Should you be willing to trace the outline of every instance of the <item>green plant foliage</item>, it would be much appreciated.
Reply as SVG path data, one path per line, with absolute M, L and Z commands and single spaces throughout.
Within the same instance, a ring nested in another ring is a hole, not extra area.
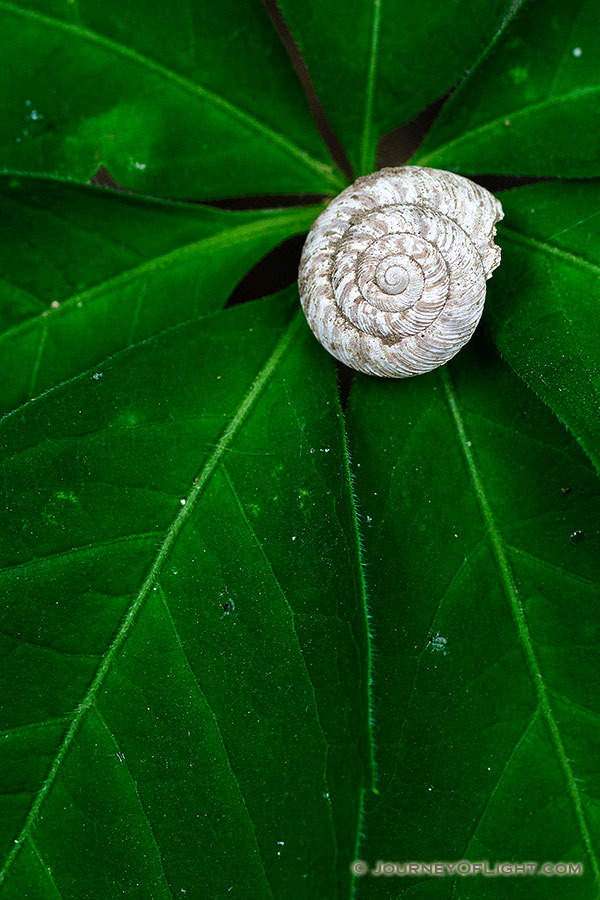
M 6 416 L 1 425 L 2 481 L 7 487 L 3 519 L 3 697 L 16 678 L 20 690 L 4 705 L 2 843 L 7 856 L 3 897 L 66 895 L 110 897 L 123 885 L 130 897 L 167 897 L 202 890 L 197 896 L 282 896 L 311 897 L 349 882 L 361 788 L 368 777 L 365 634 L 362 580 L 333 363 L 316 349 L 293 294 L 215 314 L 134 345 Z M 220 865 L 208 866 L 198 847 L 211 848 Z M 19 791 L 9 790 L 15 761 L 19 761 Z M 26 603 L 13 602 L 25 582 L 30 593 Z M 49 774 L 40 781 L 41 770 L 51 760 Z
M 0 179 L 0 227 L 6 232 L 0 244 L 0 350 L 6 369 L 1 401 L 4 412 L 66 378 L 79 374 L 109 355 L 164 328 L 221 308 L 238 281 L 256 261 L 284 238 L 307 229 L 321 207 L 307 207 L 249 212 L 231 212 L 207 207 L 160 202 L 58 182 L 5 176 Z
M 584 863 L 584 878 L 562 879 L 558 888 L 544 878 L 486 879 L 484 890 L 476 878 L 459 878 L 455 897 L 489 896 L 590 898 L 597 896 L 600 782 L 589 749 L 599 738 L 598 698 L 600 694 L 597 651 L 600 629 L 597 607 L 600 576 L 599 484 L 594 468 L 562 425 L 482 341 L 474 340 L 449 366 L 401 385 L 360 377 L 353 388 L 348 421 L 362 515 L 376 651 L 374 673 L 374 711 L 379 793 L 368 798 L 361 855 L 373 864 L 380 860 L 569 860 Z M 389 897 L 390 878 L 363 878 L 357 897 Z M 422 896 L 449 897 L 447 879 L 431 879 L 436 884 Z M 419 895 L 413 879 L 402 879 L 403 889 Z
M 501 194 L 507 221 L 499 226 L 499 239 L 503 246 L 504 262 L 490 286 L 490 296 L 485 319 L 497 345 L 510 364 L 571 429 L 596 465 L 600 469 L 600 347 L 599 330 L 595 325 L 600 309 L 600 184 L 591 182 L 543 183 Z
M 280 5 L 309 68 L 318 93 L 331 123 L 342 140 L 358 175 L 370 172 L 374 169 L 377 144 L 382 134 L 409 120 L 452 87 L 491 39 L 513 4 L 509 0 L 470 0 L 460 3 L 441 3 L 436 0 L 422 0 L 418 4 L 407 0 L 352 0 L 348 2 L 337 0 L 325 4 L 312 0 L 281 0 Z
M 322 106 L 357 174 L 373 171 L 378 140 L 454 88 L 413 161 L 484 177 L 490 173 L 553 178 L 503 191 L 502 264 L 491 280 L 482 331 L 448 366 L 426 376 L 394 382 L 357 376 L 343 415 L 334 361 L 313 338 L 300 311 L 296 288 L 223 309 L 254 264 L 289 237 L 305 233 L 328 200 L 348 183 L 315 126 L 296 69 L 260 0 L 98 3 L 94 0 L 0 0 L 3 57 L 0 166 L 0 571 L 2 723 L 0 727 L 0 900 L 347 900 L 372 897 L 593 900 L 600 886 L 599 659 L 600 536 L 599 293 L 600 122 L 597 104 L 600 0 L 500 0 L 410 4 L 405 0 L 279 1 Z M 582 862 L 577 877 L 352 877 L 351 862 L 399 861 Z M 85 184 L 103 164 L 123 191 Z M 248 197 L 232 212 L 197 202 Z
M 422 147 L 413 159 L 415 163 L 467 173 L 496 173 L 580 177 L 600 175 L 600 18 L 597 0 L 525 0 L 492 49 L 463 82 L 443 109 Z
M 220 0 L 218 6 L 205 2 L 147 3 L 142 14 L 136 0 L 16 0 L 0 0 L 0 25 L 5 63 L 0 74 L 1 96 L 10 98 L 0 113 L 3 133 L 2 168 L 55 174 L 86 181 L 104 163 L 117 181 L 132 189 L 165 197 L 212 198 L 251 193 L 337 191 L 343 183 L 318 136 L 299 85 L 260 1 Z

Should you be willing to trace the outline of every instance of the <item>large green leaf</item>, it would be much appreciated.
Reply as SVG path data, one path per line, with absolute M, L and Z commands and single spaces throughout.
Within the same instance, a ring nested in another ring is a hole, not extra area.
M 600 174 L 600 18 L 597 0 L 526 0 L 493 48 L 457 90 L 445 106 L 414 159 L 416 163 L 468 173 L 498 173 L 547 176 L 595 176 Z
M 0 76 L 3 167 L 89 179 L 100 163 L 106 165 L 115 179 L 126 187 L 164 197 L 211 198 L 253 193 L 337 191 L 344 180 L 333 165 L 311 119 L 303 92 L 260 0 L 221 0 L 217 5 L 195 0 L 140 5 L 136 0 L 0 0 L 0 30 L 3 63 Z
M 1 842 L 5 857 L 0 898 L 102 899 L 113 898 L 282 898 L 347 897 L 359 817 L 361 788 L 369 776 L 366 623 L 356 530 L 334 366 L 314 342 L 293 296 L 239 306 L 170 330 L 131 347 L 6 416 L 0 424 L 5 501 L 2 506 L 2 759 Z
M 418 4 L 407 0 L 332 0 L 325 4 L 312 0 L 278 0 L 307 64 L 318 94 L 333 127 L 344 144 L 354 166 L 359 174 L 373 171 L 377 142 L 383 133 L 407 121 L 453 86 L 483 50 L 511 8 L 510 0 L 453 0 L 441 3 L 437 0 L 422 0 Z
M 596 898 L 600 864 L 600 784 L 596 759 L 600 730 L 600 532 L 597 515 L 600 486 L 594 469 L 569 433 L 485 343 L 475 340 L 448 367 L 406 382 L 394 384 L 360 376 L 352 393 L 349 414 L 350 447 L 356 466 L 374 638 L 373 706 L 379 794 L 368 797 L 360 856 L 372 866 L 377 860 L 420 861 L 582 861 L 585 872 L 580 877 L 446 878 L 377 878 L 367 875 L 359 882 L 358 897 L 405 896 L 420 898 Z
M 322 207 L 307 207 L 249 212 L 231 212 L 199 206 L 151 201 L 89 187 L 12 176 L 0 178 L 0 317 L 0 367 L 3 371 L 0 410 L 7 410 L 64 379 L 80 373 L 111 354 L 162 329 L 222 307 L 234 286 L 253 264 L 284 238 L 307 229 Z
M 499 228 L 499 241 L 503 248 L 502 264 L 490 283 L 485 319 L 500 350 L 510 364 L 571 429 L 595 464 L 600 469 L 600 332 L 598 326 L 600 310 L 600 182 L 543 183 L 503 193 L 501 197 L 506 218 Z

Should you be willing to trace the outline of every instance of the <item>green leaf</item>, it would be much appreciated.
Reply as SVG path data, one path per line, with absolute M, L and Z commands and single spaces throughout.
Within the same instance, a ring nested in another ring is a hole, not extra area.
M 369 770 L 366 627 L 363 590 L 343 428 L 333 362 L 318 350 L 299 310 L 296 293 L 287 297 L 247 304 L 172 329 L 129 348 L 6 416 L 0 424 L 5 500 L 2 507 L 2 758 L 1 841 L 5 855 L 0 896 L 100 900 L 121 896 L 150 900 L 175 897 L 290 898 L 347 897 L 363 786 Z
M 448 3 L 426 0 L 417 3 L 401 0 L 354 0 L 347 2 L 332 0 L 325 4 L 312 0 L 278 0 L 307 65 L 316 89 L 331 124 L 343 143 L 358 174 L 371 172 L 374 168 L 377 142 L 384 133 L 406 122 L 452 87 L 483 50 L 511 8 L 509 0 L 458 0 Z
M 0 0 L 3 61 L 0 88 L 5 99 L 0 116 L 3 137 L 2 162 L 4 168 L 56 174 L 87 181 L 103 163 L 119 183 L 130 189 L 165 197 L 195 199 L 278 192 L 338 192 L 344 178 L 333 165 L 313 123 L 301 87 L 262 4 L 254 0 L 223 0 L 216 6 L 194 0 L 145 4 L 142 12 L 136 0 L 15 0 Z
M 373 706 L 379 794 L 367 797 L 360 856 L 372 866 L 377 860 L 420 861 L 582 861 L 584 873 L 578 877 L 452 878 L 377 878 L 367 875 L 359 882 L 358 897 L 398 896 L 460 898 L 594 898 L 600 873 L 600 787 L 596 759 L 600 728 L 599 628 L 600 534 L 597 514 L 600 486 L 593 468 L 570 434 L 483 341 L 475 339 L 449 366 L 400 384 L 359 377 L 352 392 L 348 420 L 363 534 L 374 638 Z
M 230 212 L 201 206 L 152 201 L 89 187 L 13 176 L 0 178 L 0 228 L 5 232 L 0 241 L 0 367 L 4 372 L 0 409 L 6 411 L 63 380 L 77 374 L 119 350 L 162 329 L 222 307 L 238 281 L 256 261 L 286 237 L 308 229 L 322 207 L 309 207 L 247 212 Z
M 506 218 L 499 228 L 499 241 L 503 248 L 502 263 L 489 285 L 489 295 L 484 319 L 498 347 L 508 362 L 569 427 L 600 470 L 600 335 L 597 325 L 600 303 L 600 182 L 580 183 L 543 183 L 503 193 L 501 197 Z
M 418 164 L 450 169 L 460 172 L 572 177 L 600 175 L 600 20 L 597 0 L 526 0 L 494 46 L 448 101 L 413 161 Z

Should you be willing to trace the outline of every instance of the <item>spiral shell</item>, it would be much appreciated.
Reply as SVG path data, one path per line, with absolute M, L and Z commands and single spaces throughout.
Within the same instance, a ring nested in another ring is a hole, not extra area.
M 325 348 L 348 366 L 369 374 L 398 378 L 425 373 L 449 361 L 471 337 L 482 314 L 487 280 L 500 262 L 500 249 L 494 244 L 495 224 L 504 216 L 500 202 L 485 189 L 463 177 L 444 171 L 420 167 L 386 168 L 359 179 L 335 198 L 313 224 L 303 249 L 299 272 L 300 297 L 309 325 Z

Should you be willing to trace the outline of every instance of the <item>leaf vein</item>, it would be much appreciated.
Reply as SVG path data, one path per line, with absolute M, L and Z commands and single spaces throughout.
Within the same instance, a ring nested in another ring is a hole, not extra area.
M 109 727 L 103 714 L 96 703 L 94 706 L 94 711 L 101 725 L 109 737 L 111 742 L 115 748 L 120 765 L 124 765 L 125 769 L 128 774 L 141 811 L 144 819 L 146 821 L 153 844 L 155 848 L 161 871 L 168 891 L 170 896 L 174 900 L 174 897 L 169 880 L 164 869 L 162 853 L 159 846 L 149 815 L 145 807 L 135 779 L 125 755 L 121 750 L 115 736 Z
M 56 559 L 90 551 L 94 551 L 135 540 L 139 540 L 152 539 L 157 540 L 159 536 L 156 532 L 143 533 L 127 535 L 90 544 L 73 547 L 53 553 L 33 558 L 23 562 L 13 564 L 0 569 L 0 576 L 6 573 L 26 568 L 30 566 Z
M 470 446 L 455 390 L 446 367 L 442 367 L 439 371 L 444 393 L 466 463 L 467 468 L 480 509 L 484 525 L 490 542 L 502 585 L 509 604 L 518 637 L 542 715 L 546 723 L 559 765 L 562 771 L 568 793 L 583 842 L 589 856 L 596 881 L 600 881 L 600 864 L 592 842 L 591 835 L 584 812 L 581 795 L 551 706 L 548 690 L 541 672 L 504 543 L 490 504 Z
M 483 123 L 474 128 L 462 131 L 459 136 L 439 145 L 424 155 L 417 154 L 415 158 L 415 164 L 426 165 L 433 161 L 443 152 L 487 131 L 492 130 L 499 125 L 503 125 L 508 119 L 512 122 L 517 118 L 533 112 L 537 112 L 547 107 L 556 106 L 563 102 L 594 94 L 600 93 L 600 86 L 588 86 L 588 87 L 576 89 L 565 94 L 553 96 L 510 112 L 506 112 L 496 118 Z
M 315 688 L 298 635 L 295 623 L 295 612 L 277 576 L 272 563 L 268 556 L 251 523 L 242 504 L 238 493 L 225 465 L 221 463 L 221 468 L 247 529 L 250 534 L 262 557 L 266 567 L 271 575 L 288 610 L 298 652 L 305 672 L 312 696 L 316 719 L 328 754 L 329 743 L 324 730 L 319 712 Z M 336 851 L 336 861 L 339 852 L 330 796 L 330 789 L 327 774 L 327 763 L 323 774 L 323 778 L 328 799 L 328 809 Z
M 224 430 L 217 444 L 204 463 L 185 500 L 167 531 L 151 567 L 136 596 L 126 612 L 112 641 L 107 650 L 85 695 L 76 712 L 52 763 L 47 778 L 36 795 L 19 835 L 12 847 L 0 872 L 0 887 L 4 882 L 11 867 L 37 819 L 43 804 L 56 779 L 57 775 L 87 713 L 94 703 L 95 699 L 126 639 L 150 590 L 155 586 L 164 563 L 171 551 L 182 529 L 189 519 L 198 499 L 216 468 L 225 450 L 248 416 L 296 334 L 302 320 L 302 312 L 298 309 L 254 381 L 240 403 L 234 416 Z
M 173 631 L 175 639 L 179 648 L 185 665 L 191 675 L 196 688 L 201 696 L 213 722 L 227 763 L 227 767 L 235 784 L 250 825 L 250 830 L 269 890 L 274 900 L 275 898 L 256 836 L 256 833 L 246 798 L 232 764 L 222 732 L 217 717 L 201 684 L 199 679 L 194 670 L 190 661 L 169 606 L 167 600 L 163 586 L 159 584 L 158 587 L 164 609 Z
M 237 120 L 248 129 L 265 137 L 282 148 L 288 155 L 299 160 L 309 168 L 325 176 L 329 182 L 337 187 L 341 186 L 341 180 L 331 166 L 315 158 L 308 152 L 281 133 L 220 95 L 180 74 L 134 49 L 124 45 L 91 29 L 55 18 L 30 9 L 23 9 L 5 0 L 0 0 L 0 8 L 9 14 L 27 19 L 33 20 L 48 27 L 82 39 L 129 60 L 166 81 L 173 83 L 190 95 L 202 98 L 232 118 Z
M 228 228 L 224 225 L 223 229 L 216 234 L 181 246 L 148 260 L 83 291 L 61 300 L 58 308 L 49 310 L 45 309 L 41 313 L 17 323 L 5 330 L 0 336 L 0 343 L 15 334 L 43 324 L 48 325 L 52 320 L 61 316 L 82 304 L 141 279 L 171 265 L 182 265 L 189 261 L 198 260 L 200 252 L 214 252 L 221 247 L 230 247 L 234 243 L 240 243 L 273 232 L 278 233 L 286 222 L 298 220 L 299 227 L 308 226 L 306 211 L 312 211 L 314 207 L 300 207 L 300 213 L 296 208 L 288 215 L 276 215 L 262 220 L 241 224 Z
M 527 246 L 559 258 L 578 267 L 589 269 L 596 277 L 600 274 L 600 265 L 594 263 L 580 256 L 563 249 L 546 241 L 526 235 L 512 227 L 505 226 L 501 226 L 502 235 L 522 245 Z
M 53 875 L 50 867 L 46 863 L 39 848 L 32 835 L 29 835 L 29 842 L 34 852 L 38 859 L 42 869 L 55 890 L 58 897 L 62 900 L 63 896 Z
M 373 18 L 367 76 L 363 130 L 361 142 L 361 174 L 367 173 L 370 169 L 370 155 L 373 121 L 373 114 L 377 67 L 377 56 L 380 33 L 381 8 L 383 0 L 373 0 Z
M 489 808 L 512 762 L 521 746 L 524 742 L 531 728 L 538 719 L 539 711 L 539 707 L 536 707 L 528 719 L 517 740 L 513 746 L 504 764 L 501 769 L 493 787 L 484 803 L 482 808 L 476 818 L 470 835 L 463 852 L 459 857 L 463 860 L 468 853 Z M 451 900 L 454 896 L 459 880 L 455 878 L 451 895 Z

